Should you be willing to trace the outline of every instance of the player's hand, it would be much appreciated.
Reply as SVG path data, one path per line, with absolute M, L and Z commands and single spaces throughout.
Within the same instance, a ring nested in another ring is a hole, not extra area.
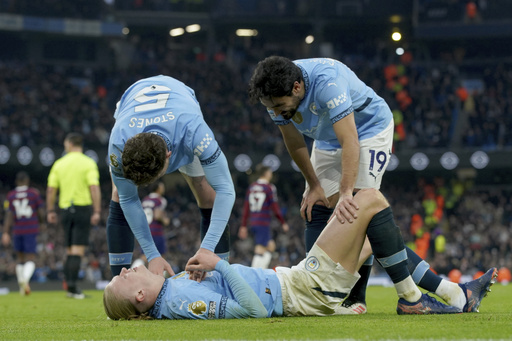
M 47 222 L 50 224 L 56 224 L 57 222 L 57 215 L 55 211 L 51 212 L 48 212 L 47 215 Z
M 91 217 L 90 222 L 91 220 L 91 225 L 93 226 L 97 226 L 99 224 L 100 220 L 101 216 L 100 218 L 100 214 L 99 212 L 95 212 Z
M 353 194 L 345 194 L 340 197 L 334 211 L 334 213 L 341 224 L 345 223 L 347 221 L 351 224 L 357 217 L 357 210 L 359 210 L 359 206 L 353 199 Z
M 192 258 L 190 258 L 185 268 L 185 270 L 189 272 L 189 278 L 198 282 L 202 282 L 200 281 L 205 278 L 206 272 L 214 270 L 216 265 L 221 259 L 213 252 L 204 248 L 200 248 Z
M 289 225 L 287 223 L 283 223 L 285 224 L 282 224 L 282 228 L 285 233 L 289 231 Z
M 151 260 L 148 265 L 148 269 L 153 273 L 162 276 L 164 276 L 164 271 L 168 271 L 166 272 L 171 276 L 175 275 L 174 271 L 170 265 L 164 258 L 160 257 L 156 257 Z
M 319 186 L 314 187 L 310 187 L 309 189 L 304 192 L 300 210 L 301 216 L 304 220 L 311 221 L 311 212 L 314 204 L 322 204 L 329 208 L 329 203 L 321 186 L 317 185 Z
M 238 231 L 238 237 L 243 240 L 245 240 L 248 236 L 248 230 L 246 226 L 241 226 Z
M 7 233 L 3 233 L 2 236 L 2 244 L 6 247 L 10 244 L 11 240 L 10 235 Z

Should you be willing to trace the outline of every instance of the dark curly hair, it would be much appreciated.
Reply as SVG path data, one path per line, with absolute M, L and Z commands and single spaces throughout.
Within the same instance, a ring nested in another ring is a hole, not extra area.
M 126 141 L 122 155 L 123 170 L 125 178 L 133 181 L 138 186 L 147 185 L 155 181 L 163 169 L 166 161 L 167 146 L 164 140 L 158 135 L 150 133 L 139 133 Z
M 292 94 L 293 86 L 295 81 L 300 82 L 303 78 L 300 68 L 293 63 L 290 59 L 278 56 L 271 56 L 259 62 L 256 67 L 249 83 L 249 98 L 251 103 L 255 104 L 259 102 L 261 98 L 270 97 L 276 97 L 291 96 Z

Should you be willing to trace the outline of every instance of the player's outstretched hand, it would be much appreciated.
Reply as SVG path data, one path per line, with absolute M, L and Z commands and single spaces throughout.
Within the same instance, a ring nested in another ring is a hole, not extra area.
M 171 277 L 175 274 L 171 266 L 170 265 L 164 258 L 160 257 L 156 257 L 151 260 L 148 265 L 148 269 L 153 273 L 157 274 L 158 275 L 164 276 L 164 271 L 168 271 L 167 272 Z
M 188 263 L 186 265 L 185 270 L 189 272 L 189 279 L 199 282 L 203 279 L 207 271 L 211 271 L 215 269 L 216 264 L 220 261 L 220 258 L 213 252 L 204 248 L 200 248 L 193 257 L 189 259 Z

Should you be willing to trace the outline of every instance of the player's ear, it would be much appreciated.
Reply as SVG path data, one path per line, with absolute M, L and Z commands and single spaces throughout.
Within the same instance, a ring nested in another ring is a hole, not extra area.
M 172 153 L 171 151 L 167 151 L 166 155 L 166 159 L 170 158 L 170 157 Z
M 137 293 L 135 298 L 138 303 L 143 302 L 146 296 L 146 294 L 145 289 L 140 289 Z

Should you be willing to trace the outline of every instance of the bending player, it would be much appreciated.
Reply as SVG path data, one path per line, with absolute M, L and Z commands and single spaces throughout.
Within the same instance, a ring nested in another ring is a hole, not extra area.
M 118 275 L 123 267 L 131 267 L 134 244 L 134 236 L 140 244 L 149 263 L 148 268 L 157 274 L 174 273 L 168 262 L 161 256 L 156 247 L 138 195 L 137 187 L 150 184 L 166 174 L 179 170 L 186 180 L 194 195 L 201 212 L 201 245 L 196 254 L 217 252 L 222 258 L 229 258 L 229 231 L 226 227 L 235 198 L 235 191 L 226 159 L 217 142 L 212 131 L 204 121 L 200 106 L 192 89 L 176 79 L 165 76 L 156 76 L 138 81 L 128 88 L 119 101 L 114 117 L 116 121 L 111 133 L 109 144 L 110 170 L 113 182 L 113 189 L 107 226 L 107 237 L 111 270 L 113 275 Z M 202 277 L 203 272 L 194 274 Z

